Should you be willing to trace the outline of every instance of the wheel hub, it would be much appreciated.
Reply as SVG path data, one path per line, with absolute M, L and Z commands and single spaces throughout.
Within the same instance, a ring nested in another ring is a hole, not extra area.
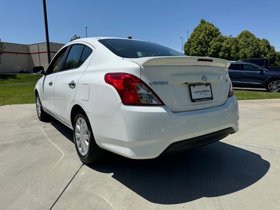
M 75 137 L 76 143 L 79 153 L 83 156 L 85 156 L 88 152 L 89 148 L 90 132 L 86 122 L 82 117 L 81 117 L 76 120 L 75 129 Z
M 39 97 L 37 97 L 36 100 L 36 109 L 38 117 L 42 116 L 41 115 L 41 105 Z

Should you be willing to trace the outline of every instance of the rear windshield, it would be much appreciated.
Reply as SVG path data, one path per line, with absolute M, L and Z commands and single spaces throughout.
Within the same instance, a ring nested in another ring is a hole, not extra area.
M 160 56 L 180 56 L 185 55 L 179 52 L 164 46 L 157 44 L 149 42 L 126 39 L 103 39 L 98 41 L 101 43 L 118 56 L 126 58 L 139 58 L 143 57 Z

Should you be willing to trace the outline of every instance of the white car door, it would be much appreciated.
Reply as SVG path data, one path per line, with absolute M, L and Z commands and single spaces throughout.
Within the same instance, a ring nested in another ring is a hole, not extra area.
M 55 57 L 50 64 L 47 70 L 46 71 L 46 75 L 43 81 L 42 87 L 42 91 L 41 100 L 43 106 L 46 111 L 54 115 L 55 111 L 53 96 L 53 92 L 56 81 L 57 73 L 58 72 L 60 71 L 64 62 L 68 47 L 67 49 L 67 47 L 63 49 L 55 56 Z
M 62 71 L 56 74 L 56 82 L 54 86 L 54 98 L 55 114 L 60 120 L 69 125 L 71 125 L 70 113 L 73 101 L 74 100 L 77 88 L 76 88 L 79 80 L 83 74 L 85 69 L 85 65 L 82 65 L 92 52 L 92 49 L 87 46 L 80 44 L 71 45 L 67 56 L 64 63 Z
M 53 85 L 55 81 L 56 75 L 54 74 L 50 74 L 52 75 L 47 75 L 44 79 L 42 85 L 42 89 L 41 102 L 44 108 L 47 112 L 54 113 L 53 95 Z

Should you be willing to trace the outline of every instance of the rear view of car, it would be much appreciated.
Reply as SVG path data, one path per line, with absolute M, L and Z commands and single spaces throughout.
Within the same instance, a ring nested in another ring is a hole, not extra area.
M 188 57 L 166 47 L 153 43 L 135 40 L 114 38 L 87 38 L 73 41 L 70 45 L 87 43 L 92 49 L 93 53 L 89 56 L 87 64 L 80 67 L 83 72 L 77 80 L 69 77 L 69 82 L 74 81 L 76 90 L 75 97 L 71 105 L 64 107 L 65 111 L 69 113 L 69 119 L 64 119 L 63 123 L 74 129 L 74 138 L 78 154 L 83 162 L 88 163 L 95 161 L 103 149 L 134 159 L 142 159 L 155 158 L 168 149 L 177 149 L 194 147 L 203 145 L 217 141 L 229 135 L 238 131 L 238 104 L 233 92 L 231 81 L 228 74 L 228 62 L 221 59 L 197 57 Z M 59 113 L 54 113 L 58 119 Z M 54 95 L 56 91 L 54 86 Z

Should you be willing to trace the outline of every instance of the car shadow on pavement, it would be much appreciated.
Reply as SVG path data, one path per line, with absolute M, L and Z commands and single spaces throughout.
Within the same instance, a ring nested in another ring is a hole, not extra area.
M 191 150 L 174 154 L 165 155 L 152 160 L 131 160 L 113 154 L 109 154 L 104 162 L 97 166 L 88 166 L 92 169 L 103 173 L 113 173 L 112 177 L 142 197 L 151 202 L 159 204 L 179 204 L 195 200 L 204 197 L 211 197 L 220 196 L 236 192 L 250 186 L 260 180 L 268 171 L 270 167 L 270 163 L 257 154 L 222 142 L 219 142 L 199 149 Z
M 49 123 L 55 128 L 56 128 L 57 132 L 58 131 L 70 141 L 73 143 L 74 143 L 73 140 L 73 135 L 72 130 L 61 123 L 55 119 L 51 119 L 53 120 Z
M 262 158 L 259 154 L 234 146 L 222 142 L 218 142 L 201 148 L 166 154 L 155 159 L 147 160 L 133 160 L 108 152 L 106 154 L 103 161 L 97 165 L 93 165 L 85 166 L 102 173 L 113 173 L 112 177 L 128 188 L 147 200 L 154 203 L 161 204 L 178 204 L 192 201 L 204 197 L 212 197 L 225 195 L 239 191 L 259 181 L 268 171 L 270 167 L 270 163 Z M 57 121 L 54 121 L 50 124 L 55 127 L 60 133 L 73 143 L 71 130 Z

